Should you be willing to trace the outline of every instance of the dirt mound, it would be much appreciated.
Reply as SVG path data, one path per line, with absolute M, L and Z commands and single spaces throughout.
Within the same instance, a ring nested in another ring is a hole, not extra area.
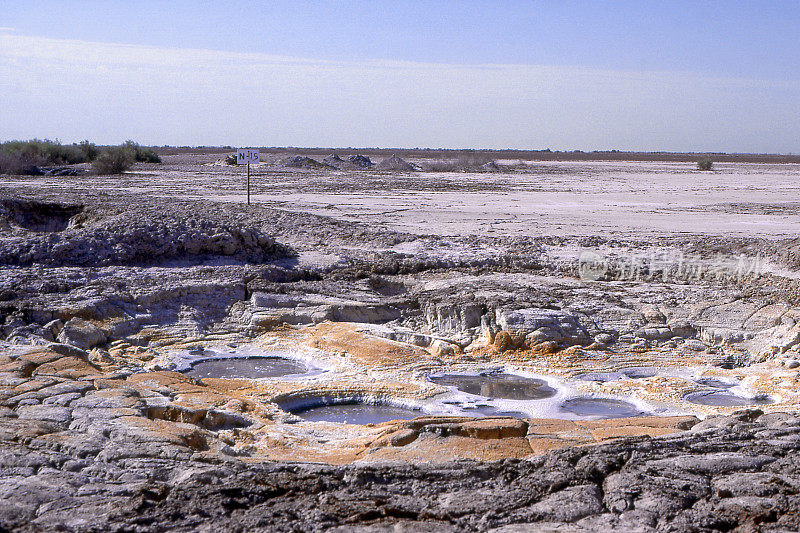
M 462 156 L 454 160 L 443 160 L 427 161 L 422 166 L 422 170 L 430 172 L 497 172 L 503 170 L 503 166 L 499 164 L 493 159 L 488 159 L 479 155 L 470 155 L 468 156 Z
M 410 171 L 416 171 L 420 169 L 417 166 L 412 164 L 393 154 L 393 155 L 385 159 L 376 165 L 376 170 Z
M 352 155 L 348 158 L 348 162 L 353 165 L 360 168 L 371 168 L 376 165 L 371 161 L 369 157 L 358 154 Z
M 496 172 L 502 170 L 502 167 L 494 160 L 492 160 L 488 162 L 480 166 L 480 167 L 483 171 L 490 172 Z
M 334 153 L 323 159 L 322 162 L 331 166 L 338 167 L 346 161 Z
M 224 256 L 248 262 L 259 263 L 295 255 L 290 248 L 276 242 L 259 227 L 221 213 L 201 212 L 191 207 L 128 207 L 124 209 L 86 209 L 82 206 L 68 206 L 57 204 L 42 204 L 17 200 L 14 209 L 10 209 L 14 222 L 38 233 L 27 237 L 18 235 L 0 239 L 0 264 L 11 265 L 44 264 L 54 266 L 97 266 L 127 264 L 155 264 L 166 261 L 199 259 L 206 257 Z
M 341 170 L 359 170 L 360 168 L 346 160 L 343 159 L 336 154 L 332 154 L 322 160 L 324 164 L 328 165 L 333 168 Z
M 222 158 L 218 159 L 215 162 L 207 164 L 213 166 L 237 166 L 237 158 L 236 154 L 229 154 Z
M 369 157 L 358 154 L 349 156 L 346 160 L 335 154 L 333 154 L 323 159 L 323 163 L 335 168 L 342 170 L 361 170 L 370 169 L 375 166 Z
M 317 161 L 318 160 L 303 156 L 296 156 L 284 159 L 281 162 L 284 167 L 293 168 L 317 170 L 330 169 L 335 168 L 335 167 L 326 163 Z

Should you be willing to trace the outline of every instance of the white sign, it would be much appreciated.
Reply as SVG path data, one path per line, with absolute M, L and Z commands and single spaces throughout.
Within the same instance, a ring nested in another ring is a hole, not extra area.
M 237 149 L 237 164 L 258 163 L 260 154 L 258 149 Z

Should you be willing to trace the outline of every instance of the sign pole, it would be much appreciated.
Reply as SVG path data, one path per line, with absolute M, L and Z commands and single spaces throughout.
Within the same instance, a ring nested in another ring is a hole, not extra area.
M 259 149 L 237 149 L 237 164 L 247 164 L 247 206 L 251 205 L 250 178 L 250 162 L 258 163 L 260 159 Z

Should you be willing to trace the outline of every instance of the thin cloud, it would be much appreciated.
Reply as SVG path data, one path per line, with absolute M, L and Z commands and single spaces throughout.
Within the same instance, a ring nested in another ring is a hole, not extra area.
M 800 116 L 800 83 L 704 77 L 693 73 L 623 72 L 571 67 L 515 65 L 455 65 L 393 61 L 326 61 L 270 55 L 87 42 L 1 34 L 0 39 L 0 107 L 11 111 L 0 126 L 0 138 L 44 136 L 112 142 L 132 137 L 145 143 L 328 146 L 398 146 L 662 150 L 799 151 L 800 122 L 789 118 Z

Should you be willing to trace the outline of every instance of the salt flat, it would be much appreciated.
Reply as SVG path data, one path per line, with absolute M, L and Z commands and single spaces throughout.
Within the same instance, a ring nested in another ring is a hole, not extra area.
M 317 190 L 313 182 L 293 181 L 287 190 L 279 185 L 260 184 L 267 192 L 259 192 L 254 198 L 259 202 L 272 203 L 276 193 L 280 195 L 280 205 L 340 218 L 374 222 L 396 230 L 447 235 L 594 235 L 649 236 L 671 234 L 698 234 L 783 237 L 800 233 L 800 165 L 723 164 L 713 172 L 701 172 L 684 163 L 604 163 L 549 162 L 545 164 L 530 164 L 526 173 L 497 175 L 488 173 L 428 174 L 396 184 L 357 184 L 334 182 Z
M 270 163 L 253 167 L 252 201 L 261 205 L 377 224 L 384 228 L 421 234 L 510 236 L 575 235 L 596 235 L 638 237 L 690 234 L 780 238 L 800 235 L 800 164 L 717 163 L 711 172 L 697 171 L 691 163 L 655 162 L 599 162 L 552 161 L 516 163 L 511 171 L 472 173 L 407 173 L 288 171 Z M 244 169 L 199 164 L 166 157 L 164 167 L 157 171 L 135 173 L 101 181 L 78 178 L 60 186 L 74 191 L 93 190 L 116 194 L 126 192 L 176 198 L 201 198 L 213 201 L 244 202 Z M 44 181 L 25 178 L 7 178 L 0 185 L 41 187 Z

